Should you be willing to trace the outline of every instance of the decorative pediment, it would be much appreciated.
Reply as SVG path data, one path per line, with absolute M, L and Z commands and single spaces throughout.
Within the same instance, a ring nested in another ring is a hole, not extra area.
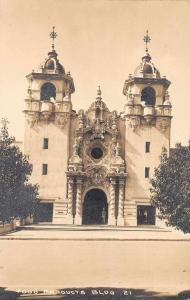
M 94 118 L 90 118 L 89 114 L 84 114 L 84 113 L 81 109 L 78 114 L 78 125 L 77 134 L 82 136 L 86 134 L 86 133 L 90 133 L 91 135 L 90 140 L 101 139 L 99 140 L 104 140 L 106 132 L 107 133 L 111 135 L 116 135 L 118 134 L 117 123 L 117 119 L 118 117 L 115 111 L 111 113 L 110 111 L 108 116 L 107 114 L 107 118 L 103 119 L 99 118 L 100 117 Z
M 98 114 L 98 110 L 103 111 L 109 112 L 109 108 L 108 110 L 106 103 L 105 105 L 105 102 L 100 99 L 97 100 L 97 97 L 96 100 L 96 101 L 93 102 L 89 108 L 87 112 L 88 113 L 92 112 L 97 111 Z

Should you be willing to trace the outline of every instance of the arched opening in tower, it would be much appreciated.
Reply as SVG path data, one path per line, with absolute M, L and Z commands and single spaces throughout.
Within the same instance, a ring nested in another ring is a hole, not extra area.
M 147 87 L 143 89 L 141 93 L 141 101 L 145 102 L 145 105 L 149 105 L 154 106 L 156 102 L 156 95 L 155 90 L 151 87 Z
M 40 99 L 43 101 L 50 101 L 51 99 L 55 99 L 56 97 L 56 87 L 51 83 L 46 83 L 42 85 L 41 90 Z

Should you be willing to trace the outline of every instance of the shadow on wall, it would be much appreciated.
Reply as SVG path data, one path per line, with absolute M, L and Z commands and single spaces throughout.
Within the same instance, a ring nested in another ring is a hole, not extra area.
M 145 290 L 145 289 L 116 288 L 109 288 L 100 287 L 96 288 L 73 288 L 52 290 L 51 288 L 48 292 L 47 288 L 42 291 L 37 291 L 30 288 L 25 290 L 27 291 L 21 291 L 17 292 L 8 290 L 5 288 L 0 288 L 0 300 L 22 300 L 31 299 L 38 300 L 42 299 L 46 300 L 55 299 L 76 300 L 74 299 L 83 300 L 97 300 L 101 299 L 110 300 L 133 300 L 137 299 L 146 300 L 186 300 L 190 299 L 190 290 L 181 292 L 177 295 L 173 296 L 160 296 L 160 293 Z

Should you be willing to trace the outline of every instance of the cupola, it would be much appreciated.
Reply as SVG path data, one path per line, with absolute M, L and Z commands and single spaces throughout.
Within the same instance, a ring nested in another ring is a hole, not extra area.
M 144 56 L 142 57 L 142 61 L 138 67 L 136 69 L 134 73 L 134 77 L 151 78 L 160 78 L 160 73 L 154 65 L 151 60 L 151 57 L 149 53 L 148 54 L 148 50 L 146 47 L 146 52 Z
M 57 36 L 57 34 L 54 29 L 56 28 L 53 25 L 53 29 L 50 34 L 50 38 L 52 39 L 52 49 L 48 52 L 48 56 L 45 60 L 35 72 L 34 69 L 31 73 L 26 76 L 29 84 L 28 93 L 28 98 L 37 101 L 51 101 L 56 102 L 54 101 L 60 102 L 65 101 L 69 99 L 71 94 L 74 93 L 75 89 L 73 79 L 71 76 L 70 72 L 65 72 L 63 65 L 59 62 L 58 55 L 55 49 L 54 41 Z
M 128 78 L 124 83 L 123 94 L 127 96 L 127 102 L 132 101 L 129 99 L 133 98 L 134 103 L 138 104 L 153 105 L 162 105 L 165 100 L 165 94 L 170 84 L 170 80 L 167 80 L 165 76 L 161 77 L 159 70 L 155 66 L 152 61 L 151 55 L 149 53 L 147 45 L 151 39 L 147 31 L 144 37 L 144 41 L 146 45 L 145 52 L 141 59 L 141 63 L 139 65 L 135 70 L 133 76 L 131 73 Z
M 169 100 L 168 88 L 170 84 L 170 80 L 167 80 L 165 76 L 161 76 L 159 71 L 154 65 L 152 61 L 151 55 L 149 53 L 147 45 L 151 40 L 147 30 L 144 40 L 146 44 L 145 53 L 141 60 L 140 65 L 135 69 L 134 74 L 130 74 L 128 78 L 124 84 L 123 93 L 126 97 L 126 102 L 124 108 L 124 113 L 127 119 L 129 119 L 131 128 L 134 130 L 141 124 L 154 125 L 158 123 L 156 120 L 162 117 L 167 118 L 171 118 L 171 103 Z
M 41 64 L 40 68 L 42 71 L 42 73 L 53 74 L 65 74 L 65 72 L 64 68 L 59 61 L 57 57 L 58 56 L 55 50 L 53 49 L 48 53 L 48 57 L 43 64 Z

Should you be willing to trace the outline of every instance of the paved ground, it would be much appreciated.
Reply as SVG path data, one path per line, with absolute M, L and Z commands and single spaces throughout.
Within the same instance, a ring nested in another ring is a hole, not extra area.
M 57 236 L 63 233 L 58 230 L 43 230 L 39 230 L 21 231 L 11 235 L 14 236 L 23 235 L 27 234 L 27 239 L 23 240 L 9 240 L 5 239 L 0 241 L 0 282 L 1 286 L 14 290 L 26 288 L 27 287 L 41 289 L 47 288 L 90 287 L 96 287 L 100 286 L 142 289 L 163 293 L 176 294 L 185 290 L 190 290 L 190 243 L 188 240 L 184 241 L 150 240 L 151 241 L 141 240 L 95 240 L 61 240 L 57 239 L 35 240 L 34 237 L 39 235 L 49 237 Z M 143 233 L 141 237 L 146 235 L 142 229 L 141 231 L 135 231 Z M 93 234 L 84 230 L 82 234 Z M 28 235 L 32 236 L 31 240 L 28 239 Z M 154 231 L 148 231 L 151 235 Z M 66 231 L 67 235 L 72 232 Z M 135 234 L 134 230 L 129 232 Z M 163 234 L 161 230 L 159 234 Z
M 101 240 L 151 240 L 173 240 L 190 241 L 190 234 L 184 234 L 181 232 L 173 230 L 167 228 L 143 227 L 123 227 L 117 228 L 105 226 L 65 226 L 48 224 L 46 225 L 40 225 L 26 226 L 20 230 L 6 235 L 0 236 L 0 240 L 3 239 L 26 240 L 30 239 L 37 240 Z

